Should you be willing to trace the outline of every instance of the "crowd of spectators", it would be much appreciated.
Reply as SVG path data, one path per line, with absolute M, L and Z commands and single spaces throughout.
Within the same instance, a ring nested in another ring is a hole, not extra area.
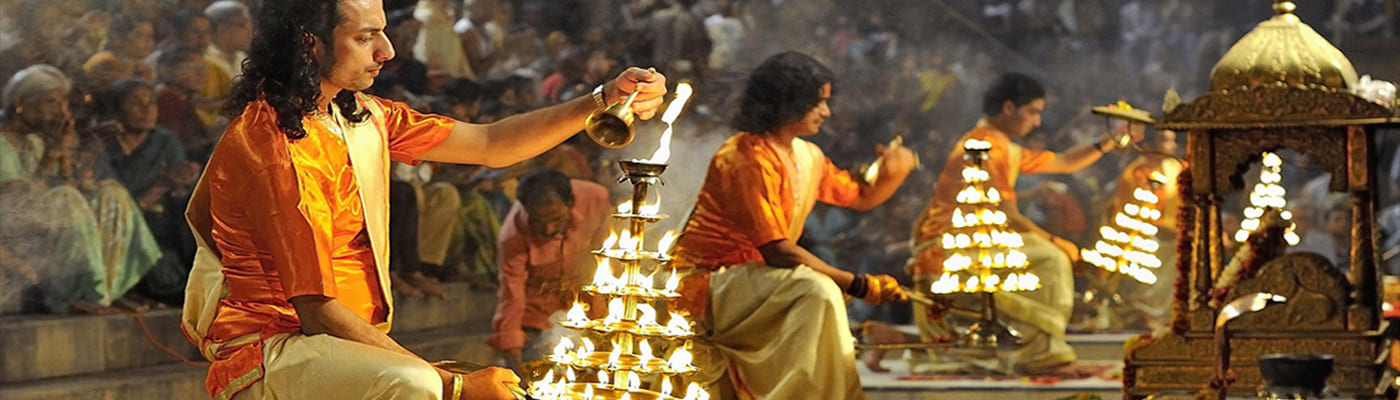
M 1152 110 L 1171 87 L 1187 100 L 1201 93 L 1211 66 L 1238 37 L 1271 14 L 1268 0 L 1214 1 L 1207 6 L 1172 0 L 386 0 L 387 34 L 397 50 L 370 92 L 426 111 L 482 123 L 580 96 L 628 65 L 655 66 L 673 82 L 692 81 L 697 95 L 677 125 L 677 152 L 664 191 L 671 216 L 685 216 L 710 153 L 733 131 L 727 124 L 749 69 L 769 53 L 798 49 L 824 62 L 837 73 L 832 118 L 815 140 L 840 167 L 857 168 L 874 161 L 873 148 L 900 135 L 925 164 L 885 206 L 866 213 L 819 207 L 812 215 L 802 244 L 835 265 L 863 272 L 903 275 L 911 222 L 927 200 L 951 142 L 977 121 L 982 89 L 1001 72 L 1022 71 L 1046 82 L 1055 101 L 1040 132 L 1027 138 L 1025 146 L 1058 150 L 1061 143 L 1081 143 L 1103 134 L 1104 120 L 1087 114 L 1089 106 L 1124 100 Z M 246 55 L 260 0 L 2 0 L 0 8 L 0 83 L 4 83 L 0 176 L 0 312 L 110 312 L 115 307 L 140 309 L 178 304 L 194 246 L 181 214 L 192 186 L 228 120 L 218 111 Z M 554 168 L 573 178 L 594 180 L 622 193 L 612 160 L 652 149 L 604 150 L 581 136 L 531 161 L 504 169 L 446 165 L 394 166 L 394 290 L 405 296 L 440 295 L 439 280 L 464 280 L 485 288 L 494 284 L 496 230 L 514 195 L 515 178 L 537 167 Z M 1023 182 L 1024 202 L 1041 225 L 1087 246 L 1104 210 L 1094 209 L 1132 154 L 1118 154 L 1078 174 Z M 1300 16 L 1333 41 L 1391 37 L 1396 31 L 1393 0 L 1339 0 L 1300 3 Z M 902 319 L 900 309 L 853 309 L 856 318 Z M 661 129 L 655 121 L 641 124 L 639 144 Z

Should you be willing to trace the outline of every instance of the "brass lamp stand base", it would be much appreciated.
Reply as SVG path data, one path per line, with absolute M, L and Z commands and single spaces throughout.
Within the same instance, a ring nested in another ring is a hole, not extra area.
M 984 292 L 984 313 L 981 319 L 969 327 L 969 331 L 958 341 L 962 347 L 975 348 L 1013 348 L 1021 345 L 1021 335 L 1013 328 L 1000 322 L 997 316 L 994 294 L 990 292 Z

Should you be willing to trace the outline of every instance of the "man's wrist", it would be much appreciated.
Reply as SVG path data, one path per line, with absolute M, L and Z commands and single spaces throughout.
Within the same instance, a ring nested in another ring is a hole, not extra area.
M 1103 154 L 1108 152 L 1108 150 L 1104 148 L 1106 144 L 1111 146 L 1112 142 L 1108 138 L 1104 138 L 1093 142 L 1094 149 L 1098 151 L 1099 153 Z
M 863 298 L 868 295 L 870 290 L 869 283 L 869 279 L 867 274 L 856 274 L 854 277 L 850 285 L 846 288 L 845 293 L 854 297 Z
M 605 109 L 608 105 L 606 101 L 605 90 L 606 82 L 595 87 L 591 94 L 593 100 L 595 105 L 599 109 Z

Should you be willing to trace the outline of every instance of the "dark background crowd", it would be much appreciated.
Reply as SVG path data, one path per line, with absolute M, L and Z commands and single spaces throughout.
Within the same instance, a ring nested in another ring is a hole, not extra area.
M 628 65 L 655 66 L 673 82 L 692 81 L 697 93 L 677 124 L 672 165 L 661 191 L 673 228 L 690 208 L 710 154 L 734 131 L 727 125 L 749 70 L 767 55 L 791 48 L 815 56 L 837 73 L 832 117 L 814 141 L 842 168 L 857 168 L 874 161 L 873 147 L 899 136 L 920 155 L 923 165 L 887 205 L 864 213 L 819 206 L 810 217 L 802 244 L 835 265 L 862 272 L 904 274 L 911 223 L 925 204 L 952 142 L 978 120 L 982 90 L 1001 72 L 1019 71 L 1039 78 L 1050 90 L 1044 126 L 1024 140 L 1024 146 L 1059 150 L 1103 136 L 1106 120 L 1089 114 L 1088 108 L 1124 100 L 1140 108 L 1159 110 L 1165 92 L 1175 88 L 1186 101 L 1202 93 L 1212 66 L 1242 34 L 1273 14 L 1267 0 L 385 0 L 389 36 L 397 51 L 370 92 L 432 112 L 479 124 L 584 95 Z M 67 80 L 67 111 L 42 122 L 28 121 L 15 109 L 37 100 L 6 94 L 1 130 L 22 155 L 27 134 L 44 143 L 37 159 L 73 160 L 67 172 L 18 178 L 24 185 L 94 187 L 94 182 L 120 182 L 146 222 L 142 226 L 160 247 L 155 256 L 120 264 L 137 272 L 139 283 L 92 304 L 46 305 L 43 278 L 59 265 L 34 265 L 15 253 L 61 249 L 0 248 L 0 312 L 100 312 L 109 307 L 145 308 L 176 305 L 194 248 L 181 216 L 190 189 L 228 120 L 218 111 L 248 47 L 260 0 L 0 0 L 0 83 L 52 78 L 55 70 Z M 450 184 L 459 190 L 461 211 L 478 216 L 455 256 L 403 279 L 395 289 L 406 295 L 434 295 L 437 280 L 466 280 L 488 288 L 494 279 L 494 232 L 514 196 L 515 178 L 536 167 L 552 167 L 574 178 L 596 180 L 620 194 L 630 189 L 616 182 L 615 158 L 646 158 L 662 125 L 642 122 L 638 141 L 628 149 L 607 151 L 580 137 L 529 162 L 503 169 L 433 165 L 396 171 L 396 181 Z M 1086 246 L 1092 243 L 1113 182 L 1133 155 L 1119 152 L 1075 175 L 1027 179 L 1019 185 L 1026 213 L 1047 229 Z M 1396 0 L 1299 0 L 1298 16 L 1346 52 L 1358 66 L 1392 63 L 1376 77 L 1396 80 Z M 1322 173 L 1301 156 L 1289 155 L 1289 190 L 1303 219 L 1326 219 L 1332 204 L 1323 184 L 1303 187 Z M 1400 164 L 1393 167 L 1394 139 L 1377 166 L 1384 182 L 1400 182 Z M 898 309 L 854 308 L 855 318 L 903 319 Z M 1400 213 L 1382 214 L 1381 227 L 1389 233 L 1400 227 Z M 1385 192 L 1382 205 L 1394 204 L 1395 193 Z M 1300 220 L 1300 230 L 1325 228 Z M 52 65 L 43 75 L 31 66 Z M 24 235 L 13 227 L 5 238 Z M 421 263 L 399 256 L 395 263 Z

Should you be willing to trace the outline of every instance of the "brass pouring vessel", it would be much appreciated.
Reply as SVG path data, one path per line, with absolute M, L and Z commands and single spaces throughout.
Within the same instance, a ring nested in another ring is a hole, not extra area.
M 633 91 L 624 102 L 611 105 L 603 109 L 594 111 L 586 118 L 585 132 L 590 139 L 602 147 L 614 149 L 623 147 L 632 142 L 635 136 L 633 125 L 635 118 L 631 105 L 640 91 Z

